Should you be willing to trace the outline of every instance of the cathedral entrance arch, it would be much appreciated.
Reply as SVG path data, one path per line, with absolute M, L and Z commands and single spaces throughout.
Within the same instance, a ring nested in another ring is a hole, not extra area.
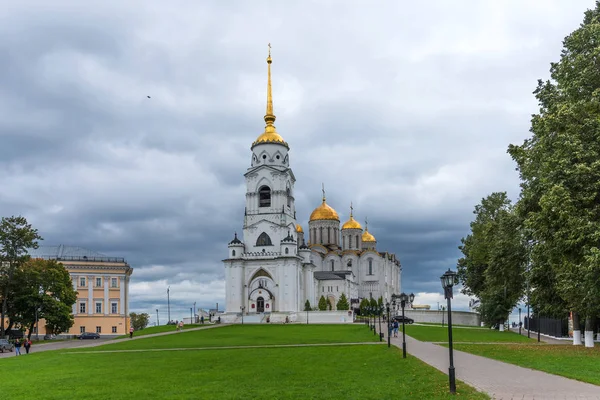
M 256 303 L 256 308 L 258 313 L 261 313 L 265 311 L 265 301 L 263 297 L 261 296 L 262 297 L 258 297 Z

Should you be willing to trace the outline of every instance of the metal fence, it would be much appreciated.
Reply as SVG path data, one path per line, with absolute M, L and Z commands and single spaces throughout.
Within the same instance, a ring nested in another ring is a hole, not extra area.
M 537 332 L 539 327 L 540 332 L 547 335 L 557 337 L 568 337 L 568 319 L 557 319 L 541 317 L 539 318 L 533 317 L 529 318 L 525 317 L 524 320 L 524 327 L 526 330 L 529 329 L 534 332 Z

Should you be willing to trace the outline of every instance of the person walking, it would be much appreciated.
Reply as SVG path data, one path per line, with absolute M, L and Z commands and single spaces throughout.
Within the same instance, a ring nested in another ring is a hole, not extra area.
M 16 339 L 15 344 L 15 354 L 16 356 L 21 355 L 21 348 L 22 344 L 20 340 L 18 339 Z
M 204 324 L 204 316 L 201 316 L 201 320 L 200 318 L 201 324 Z
M 399 325 L 398 321 L 395 321 L 393 327 L 394 325 L 394 337 L 398 337 Z
M 134 329 L 133 326 L 131 326 L 129 331 L 130 337 L 130 339 L 133 338 Z
M 26 354 L 29 354 L 31 345 L 31 340 L 29 339 L 25 339 L 24 345 L 26 352 Z

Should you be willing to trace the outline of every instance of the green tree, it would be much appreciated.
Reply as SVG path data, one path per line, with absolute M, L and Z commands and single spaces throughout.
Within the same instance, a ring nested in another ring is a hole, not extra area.
M 359 306 L 361 315 L 364 316 L 368 315 L 367 307 L 370 306 L 370 303 L 368 299 L 367 298 L 363 298 L 360 303 Z
M 369 305 L 373 308 L 371 309 L 376 309 L 377 307 L 377 300 L 376 302 L 375 298 L 370 298 L 369 303 Z M 376 313 L 372 311 L 371 314 L 375 314 Z
M 73 288 L 69 273 L 63 265 L 55 260 L 31 259 L 15 270 L 9 291 L 11 295 L 9 315 L 11 322 L 28 328 L 30 337 L 37 320 L 45 318 L 47 329 L 52 333 L 60 333 L 68 330 L 73 326 L 72 305 L 76 303 L 77 293 Z
M 350 307 L 350 305 L 346 296 L 343 292 L 339 299 L 336 306 L 337 310 L 348 310 Z
M 600 56 L 600 2 L 596 2 L 595 8 L 585 12 L 583 24 L 564 39 L 560 60 L 550 65 L 551 80 L 544 81 L 540 80 L 534 93 L 539 105 L 539 112 L 532 117 L 530 131 L 533 135 L 520 146 L 510 145 L 508 151 L 517 164 L 520 175 L 522 191 L 520 201 L 525 218 L 525 226 L 530 230 L 535 246 L 544 250 L 531 252 L 532 269 L 539 269 L 550 266 L 553 272 L 542 278 L 548 279 L 558 295 L 569 309 L 586 317 L 586 335 L 592 335 L 594 317 L 600 313 L 600 252 L 598 239 L 600 230 L 600 68 L 597 61 Z M 541 308 L 542 304 L 533 305 Z
M 384 310 L 385 307 L 384 306 L 383 298 L 384 297 L 380 296 L 377 301 L 377 304 L 379 308 L 379 313 L 384 312 L 380 310 Z
M 320 311 L 324 311 L 327 310 L 328 305 L 327 305 L 328 303 L 324 296 L 322 295 L 319 300 L 318 307 L 318 308 Z
M 142 330 L 147 327 L 147 326 L 149 322 L 150 318 L 149 314 L 145 313 L 139 313 L 131 312 L 129 316 L 130 316 L 130 323 L 131 325 L 134 329 L 136 331 Z
M 506 320 L 510 312 L 522 297 L 524 292 L 524 273 L 527 260 L 527 249 L 521 228 L 521 221 L 505 192 L 496 192 L 483 199 L 481 203 L 475 207 L 475 219 L 471 224 L 471 234 L 461 240 L 462 244 L 459 248 L 464 256 L 458 260 L 458 274 L 463 286 L 463 293 L 477 296 L 481 301 L 480 311 L 482 319 L 487 325 L 496 325 Z
M 0 222 L 0 291 L 2 298 L 2 306 L 0 316 L 0 337 L 4 337 L 5 319 L 9 297 L 9 288 L 12 282 L 15 270 L 28 259 L 27 249 L 38 248 L 38 241 L 43 239 L 38 233 L 37 229 L 33 229 L 24 217 L 20 216 L 13 216 L 11 217 L 3 217 Z
M 312 310 L 309 300 L 307 299 L 305 303 L 304 310 L 305 311 L 310 311 Z

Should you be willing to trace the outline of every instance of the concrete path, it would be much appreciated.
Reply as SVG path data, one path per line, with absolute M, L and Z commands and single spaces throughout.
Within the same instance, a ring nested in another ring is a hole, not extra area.
M 600 400 L 600 386 L 590 384 L 526 368 L 459 351 L 454 350 L 454 362 L 456 374 L 456 378 L 488 394 L 495 399 L 549 399 Z M 449 357 L 448 348 L 425 342 L 422 342 L 407 336 L 407 352 L 448 375 Z M 397 338 L 392 338 L 391 343 L 402 348 L 402 334 Z

